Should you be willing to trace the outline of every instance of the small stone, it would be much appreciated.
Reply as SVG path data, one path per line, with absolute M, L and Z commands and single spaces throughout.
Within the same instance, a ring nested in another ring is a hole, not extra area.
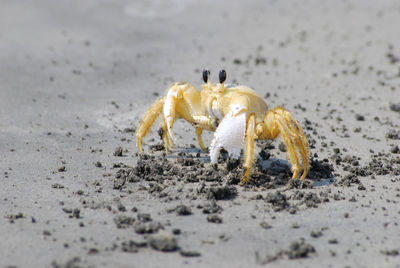
M 176 240 L 173 235 L 165 231 L 162 230 L 157 232 L 157 233 L 150 236 L 149 236 L 148 240 L 148 244 L 154 249 L 159 251 L 168 252 L 177 251 L 178 247 Z
M 242 61 L 241 60 L 236 58 L 236 59 L 233 60 L 233 63 L 238 65 L 242 64 Z
M 264 229 L 268 229 L 272 228 L 272 226 L 266 222 L 264 221 L 263 220 L 260 224 L 260 226 Z
M 397 256 L 399 255 L 399 251 L 396 249 L 392 249 L 394 250 L 381 250 L 381 254 L 383 254 L 389 256 Z
M 84 191 L 82 190 L 78 190 L 76 193 L 79 195 L 83 195 L 84 193 Z
M 400 103 L 391 103 L 389 107 L 390 107 L 391 110 L 396 112 L 400 112 Z
M 62 211 L 64 211 L 66 213 L 71 214 L 72 213 L 72 209 L 68 208 L 63 208 Z
M 174 228 L 172 231 L 174 235 L 180 235 L 181 234 L 181 230 L 178 228 Z
M 66 167 L 64 166 L 62 166 L 58 168 L 58 171 L 61 172 L 65 172 L 66 171 Z
M 265 199 L 266 202 L 272 204 L 275 212 L 280 211 L 287 208 L 289 205 L 288 201 L 287 203 L 286 195 L 281 193 L 278 191 L 274 193 L 268 193 Z
M 356 200 L 355 196 L 353 196 L 348 200 L 351 202 L 357 202 L 357 198 Z
M 365 117 L 363 115 L 357 114 L 356 113 L 355 117 L 357 121 L 364 121 L 365 119 Z
M 291 259 L 306 258 L 310 253 L 314 253 L 315 252 L 315 248 L 311 245 L 307 243 L 305 243 L 304 239 L 299 240 L 301 241 L 296 241 L 291 243 L 289 250 L 285 251 L 290 260 Z
M 99 168 L 103 167 L 102 166 L 101 162 L 97 161 L 96 163 L 95 161 L 95 166 Z
M 215 200 L 211 200 L 210 202 L 205 204 L 203 207 L 203 211 L 201 211 L 205 214 L 208 214 L 221 213 L 223 209 L 217 204 Z
M 237 194 L 237 189 L 234 187 L 236 186 L 228 185 L 223 185 L 225 186 L 217 187 L 212 187 L 208 189 L 207 195 L 207 199 L 221 200 L 225 200 L 234 198 Z
M 400 138 L 400 131 L 398 130 L 392 129 L 387 133 L 386 134 L 386 138 L 395 140 L 399 140 Z
M 193 214 L 192 213 L 192 212 L 190 208 L 190 207 L 183 205 L 178 205 L 175 209 L 175 213 L 176 211 L 177 215 L 181 216 L 185 216 Z
M 393 145 L 390 150 L 391 153 L 396 154 L 400 154 L 400 146 L 396 145 Z
M 142 223 L 134 227 L 136 233 L 139 234 L 148 234 L 155 233 L 160 230 L 164 229 L 163 225 L 161 223 L 157 222 L 150 222 L 146 223 Z
M 152 221 L 151 215 L 147 213 L 138 213 L 137 216 L 138 221 L 143 222 L 147 222 Z
M 310 235 L 312 236 L 310 237 L 317 238 L 318 238 L 322 236 L 323 235 L 321 231 L 319 230 L 315 231 L 312 231 Z
M 43 230 L 43 235 L 47 236 L 51 236 L 51 232 L 47 230 L 45 230 L 44 232 Z
M 330 244 L 338 244 L 338 240 L 336 239 L 329 239 L 328 242 Z
M 127 228 L 131 226 L 135 223 L 135 218 L 127 216 L 122 215 L 114 218 L 114 222 L 118 228 L 122 229 Z
M 14 223 L 15 220 L 25 218 L 24 214 L 20 212 L 18 214 L 14 214 L 8 215 L 5 217 L 9 219 L 10 223 Z
M 72 211 L 72 215 L 70 215 L 70 218 L 74 218 L 79 219 L 80 217 L 80 209 L 76 208 Z
M 99 252 L 100 251 L 96 248 L 91 248 L 90 250 L 89 248 L 88 254 L 91 255 L 98 254 Z
M 123 156 L 123 148 L 121 147 L 117 147 L 116 149 L 115 147 L 114 156 L 121 157 Z
M 359 183 L 361 184 L 357 187 L 357 189 L 362 191 L 367 189 L 366 188 L 363 184 Z
M 139 242 L 131 240 L 124 242 L 122 242 L 121 247 L 122 251 L 124 252 L 133 253 L 137 253 L 139 250 L 139 248 L 145 247 L 147 246 L 147 242 Z
M 135 133 L 136 132 L 136 128 L 132 127 L 134 128 L 130 127 L 127 127 L 129 128 L 125 128 L 123 131 L 123 132 L 128 133 Z
M 212 223 L 216 223 L 218 224 L 222 223 L 223 220 L 222 219 L 219 215 L 215 214 L 211 214 L 207 216 L 207 221 Z
M 279 145 L 279 147 L 278 147 L 281 152 L 286 152 L 287 151 L 286 146 L 285 144 L 281 142 Z
M 200 257 L 201 255 L 202 254 L 196 251 L 189 251 L 181 250 L 180 253 L 181 256 L 186 257 Z
M 64 187 L 64 186 L 58 183 L 54 183 L 53 185 L 52 183 L 52 188 L 59 189 L 63 189 Z
M 292 228 L 295 229 L 296 229 L 300 228 L 299 224 L 296 222 L 292 224 Z

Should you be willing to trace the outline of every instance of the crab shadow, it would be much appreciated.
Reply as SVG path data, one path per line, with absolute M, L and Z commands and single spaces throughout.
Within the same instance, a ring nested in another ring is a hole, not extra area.
M 326 186 L 334 183 L 336 179 L 333 173 L 334 169 L 327 159 L 321 160 L 313 158 L 310 159 L 310 168 L 304 184 L 301 180 L 290 181 L 292 175 L 290 163 L 286 160 L 275 158 L 264 159 L 260 153 L 255 161 L 251 177 L 247 184 L 258 187 L 263 186 L 276 189 L 287 186 L 289 182 L 292 188 L 308 188 Z M 240 176 L 236 175 L 241 174 L 242 164 L 241 159 L 232 159 L 226 151 L 222 149 L 219 156 L 218 163 L 221 167 L 225 165 L 228 172 L 232 172 L 237 176 L 230 176 L 229 184 L 238 184 L 240 181 Z M 185 157 L 189 155 L 195 159 L 206 164 L 210 164 L 210 158 L 208 154 L 196 147 L 177 147 L 173 153 L 166 156 L 168 158 L 173 159 L 179 157 Z
M 310 162 L 310 168 L 306 178 L 306 183 L 309 182 L 312 187 L 319 187 L 332 184 L 336 181 L 336 179 L 333 173 L 333 168 L 330 164 L 320 160 L 312 158 Z M 285 184 L 279 187 L 285 187 L 289 182 L 292 175 L 291 168 L 291 164 L 287 160 L 272 158 L 265 160 L 264 161 L 260 156 L 257 161 L 257 164 L 262 171 L 274 177 L 282 180 L 281 184 Z M 301 188 L 300 183 L 301 185 L 301 180 L 296 180 L 291 182 L 296 185 L 293 186 Z

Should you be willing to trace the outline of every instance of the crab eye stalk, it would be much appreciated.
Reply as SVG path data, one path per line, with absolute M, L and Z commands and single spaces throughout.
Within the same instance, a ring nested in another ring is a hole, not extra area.
M 208 82 L 210 74 L 210 71 L 208 69 L 204 69 L 203 72 L 203 80 L 206 84 Z
M 225 82 L 226 78 L 226 72 L 225 70 L 221 70 L 219 73 L 219 80 L 221 84 Z

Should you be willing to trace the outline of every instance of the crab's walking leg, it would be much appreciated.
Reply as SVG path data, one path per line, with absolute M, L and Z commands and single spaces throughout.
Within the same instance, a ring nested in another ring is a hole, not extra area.
M 244 163 L 245 171 L 243 176 L 241 182 L 242 185 L 246 183 L 250 176 L 253 159 L 254 151 L 254 141 L 256 137 L 255 130 L 255 115 L 253 114 L 251 115 L 250 115 L 248 120 L 247 123 L 245 139 L 245 158 Z
M 202 135 L 201 137 L 203 130 L 204 129 L 197 127 L 195 129 L 196 133 L 200 148 L 204 151 L 205 151 L 206 153 L 207 149 L 204 145 L 202 138 Z
M 171 138 L 169 134 L 166 122 L 164 118 L 164 116 L 162 116 L 161 121 L 162 135 L 163 143 L 166 151 L 169 151 L 172 147 L 173 149 L 173 143 Z
M 136 137 L 137 147 L 140 153 L 141 151 L 142 153 L 142 147 L 143 139 L 146 135 L 150 128 L 158 117 L 162 111 L 165 100 L 165 98 L 160 98 L 153 104 L 150 107 L 146 112 L 143 118 L 140 123 L 138 128 L 136 132 Z
M 293 118 L 289 112 L 280 107 L 275 108 L 275 109 L 268 111 L 265 117 L 264 121 L 266 128 L 267 134 L 267 138 L 275 139 L 279 134 L 281 134 L 283 141 L 286 146 L 289 159 L 292 165 L 293 179 L 297 178 L 299 174 L 300 170 L 300 160 L 298 154 L 300 155 L 302 161 L 303 173 L 300 180 L 304 180 L 307 174 L 309 167 L 309 163 L 308 159 L 309 155 L 308 144 L 304 134 L 299 125 L 297 121 Z
M 294 120 L 293 122 L 292 120 L 293 126 L 296 130 L 296 144 L 301 156 L 302 160 L 303 173 L 300 179 L 304 180 L 308 172 L 309 168 L 309 154 L 308 143 L 303 131 L 302 130 L 297 120 Z
M 163 109 L 163 112 L 167 127 L 167 131 L 173 142 L 176 143 L 176 140 L 172 130 L 173 125 L 176 119 L 176 111 L 175 113 L 176 105 L 176 98 L 173 94 L 177 94 L 172 90 L 168 92 Z
M 308 161 L 309 156 L 308 143 L 302 130 L 297 121 L 292 116 L 289 112 L 280 107 L 276 107 L 278 108 L 274 109 L 277 114 L 280 115 L 280 122 L 283 128 L 287 131 L 288 135 L 291 139 L 287 147 L 291 146 L 291 153 L 296 155 L 297 160 L 298 159 L 297 154 L 297 149 L 302 160 L 303 173 L 300 180 L 304 180 L 308 172 L 309 166 L 309 159 Z M 297 178 L 299 170 L 299 167 L 296 167 L 296 170 L 293 170 L 293 178 Z
M 172 138 L 172 142 L 176 142 L 172 130 L 173 125 L 178 115 L 179 116 L 193 124 L 196 130 L 197 139 L 198 139 L 200 147 L 203 151 L 208 151 L 204 145 L 201 135 L 203 133 L 203 129 L 211 130 L 212 132 L 215 128 L 215 125 L 210 117 L 205 115 L 201 115 L 199 109 L 196 109 L 196 104 L 194 103 L 196 100 L 200 100 L 200 97 L 195 95 L 197 92 L 190 91 L 176 90 L 172 89 L 168 94 L 165 101 L 163 113 L 165 118 L 168 136 Z

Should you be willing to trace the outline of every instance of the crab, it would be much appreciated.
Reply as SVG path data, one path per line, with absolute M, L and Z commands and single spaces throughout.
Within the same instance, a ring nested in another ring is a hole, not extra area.
M 210 74 L 209 70 L 203 70 L 203 83 L 201 92 L 188 82 L 175 82 L 167 90 L 166 96 L 160 98 L 148 108 L 136 131 L 137 145 L 139 153 L 143 152 L 143 139 L 157 118 L 161 115 L 162 140 L 166 151 L 170 151 L 177 142 L 172 130 L 174 123 L 179 117 L 192 124 L 195 130 L 200 148 L 204 151 L 208 151 L 204 144 L 202 137 L 203 129 L 215 133 L 209 149 L 211 163 L 218 162 L 219 151 L 223 148 L 229 152 L 230 156 L 238 158 L 244 149 L 243 174 L 241 181 L 242 185 L 246 183 L 250 177 L 253 160 L 255 140 L 275 139 L 280 135 L 286 147 L 289 160 L 291 164 L 292 180 L 297 179 L 302 170 L 300 179 L 304 181 L 309 169 L 309 149 L 307 140 L 298 121 L 292 117 L 290 112 L 279 106 L 270 110 L 267 103 L 253 90 L 248 87 L 240 85 L 225 85 L 226 75 L 225 69 L 219 72 L 219 83 L 215 84 L 210 81 Z

